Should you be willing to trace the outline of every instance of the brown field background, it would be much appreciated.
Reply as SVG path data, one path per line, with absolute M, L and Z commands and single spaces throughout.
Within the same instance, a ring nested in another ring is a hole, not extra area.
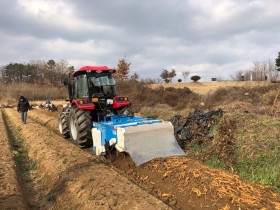
M 202 162 L 212 167 L 225 169 L 237 174 L 241 177 L 254 183 L 262 184 L 271 186 L 280 193 L 280 172 L 279 145 L 280 141 L 279 134 L 280 122 L 280 83 L 263 82 L 238 81 L 197 82 L 158 84 L 147 84 L 134 80 L 119 82 L 116 87 L 118 95 L 127 96 L 132 103 L 132 107 L 133 111 L 139 113 L 143 116 L 167 120 L 176 115 L 181 115 L 183 120 L 187 118 L 195 109 L 200 108 L 205 110 L 210 109 L 221 109 L 225 112 L 221 123 L 214 127 L 209 139 L 204 136 L 195 138 L 187 145 L 186 150 L 191 158 Z M 0 82 L 0 108 L 4 104 L 15 105 L 20 95 L 26 96 L 34 107 L 40 103 L 44 104 L 46 99 L 50 99 L 54 104 L 61 107 L 67 97 L 67 87 L 44 86 L 25 84 L 15 84 L 7 85 Z M 53 113 L 56 117 L 58 113 Z
M 200 82 L 172 83 L 152 84 L 149 86 L 152 88 L 157 88 L 161 86 L 165 88 L 169 87 L 178 88 L 182 88 L 186 87 L 190 89 L 190 90 L 199 94 L 204 95 L 210 94 L 214 92 L 219 88 L 230 87 L 246 87 L 265 86 L 270 85 L 273 83 L 266 81 L 217 81 L 213 82 Z
M 117 84 L 117 91 L 118 95 L 128 96 L 137 112 L 144 106 L 152 107 L 158 104 L 166 104 L 178 110 L 184 109 L 185 107 L 192 108 L 198 106 L 201 101 L 209 102 L 214 97 L 213 101 L 216 101 L 217 97 L 220 98 L 221 94 L 219 94 L 215 91 L 225 88 L 237 87 L 243 90 L 238 90 L 237 94 L 232 92 L 230 93 L 222 94 L 223 98 L 231 98 L 232 94 L 239 95 L 243 95 L 247 90 L 258 92 L 258 88 L 266 90 L 268 86 L 273 86 L 277 88 L 280 84 L 263 81 L 228 81 L 206 82 L 201 83 L 199 82 L 173 83 L 152 84 L 148 85 L 132 80 L 123 82 Z M 44 103 L 46 99 L 63 101 L 64 103 L 68 96 L 66 86 L 58 87 L 47 85 L 18 84 L 8 84 L 0 83 L 0 104 L 14 104 L 18 99 L 22 95 L 26 97 L 31 101 L 35 101 L 37 103 Z M 170 87 L 175 89 L 166 91 Z M 189 91 L 183 88 L 189 88 Z

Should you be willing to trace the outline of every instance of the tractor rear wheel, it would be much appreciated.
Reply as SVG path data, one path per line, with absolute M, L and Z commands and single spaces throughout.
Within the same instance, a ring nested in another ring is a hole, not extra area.
M 90 114 L 90 111 L 83 110 L 74 106 L 70 108 L 69 119 L 70 134 L 72 142 L 77 145 L 81 148 L 84 148 L 89 146 L 92 145 L 92 135 L 91 137 L 92 122 Z
M 70 137 L 70 133 L 68 119 L 68 113 L 62 113 L 64 112 L 60 113 L 59 118 L 58 116 L 59 130 L 60 134 L 65 138 L 69 138 Z

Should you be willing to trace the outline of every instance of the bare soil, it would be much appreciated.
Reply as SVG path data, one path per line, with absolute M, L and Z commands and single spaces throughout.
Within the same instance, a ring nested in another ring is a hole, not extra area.
M 29 158 L 36 163 L 36 170 L 40 176 L 41 183 L 45 186 L 42 190 L 37 188 L 32 190 L 37 190 L 36 194 L 41 194 L 47 200 L 41 200 L 38 196 L 37 206 L 32 206 L 30 201 L 33 194 L 27 194 L 26 197 L 29 209 L 123 209 L 171 209 L 161 201 L 131 182 L 111 167 L 105 164 L 101 158 L 92 155 L 78 148 L 49 129 L 28 118 L 27 124 L 22 124 L 18 113 L 12 109 L 5 109 L 10 124 L 14 131 L 19 130 L 24 142 L 24 146 L 27 148 Z M 38 113 L 38 118 L 45 118 Z M 26 186 L 22 182 L 23 187 Z
M 134 205 L 141 209 L 148 209 L 151 207 L 155 209 L 168 208 L 161 203 L 163 202 L 174 209 L 280 209 L 280 195 L 274 192 L 266 186 L 256 185 L 242 180 L 236 175 L 208 167 L 187 157 L 175 157 L 155 159 L 136 168 L 129 155 L 113 153 L 105 160 L 92 155 L 91 151 L 84 151 L 76 147 L 66 140 L 61 138 L 56 132 L 58 113 L 52 113 L 45 110 L 33 110 L 29 112 L 28 124 L 22 126 L 14 110 L 6 109 L 7 114 L 12 122 L 14 127 L 19 126 L 23 128 L 21 132 L 29 149 L 29 155 L 38 162 L 38 169 L 46 180 L 46 184 L 50 194 L 53 195 L 54 205 L 59 207 L 66 205 L 77 208 L 89 209 L 99 207 L 118 209 L 121 207 L 128 207 L 130 210 Z M 130 200 L 129 204 L 124 201 Z M 137 203 L 142 203 L 138 207 Z M 102 195 L 100 199 L 100 192 Z M 162 201 L 157 200 L 156 197 Z
M 0 113 L 0 131 L 1 135 L 0 142 L 1 153 L 0 154 L 0 209 L 26 209 L 26 204 L 25 206 L 24 198 L 19 182 L 19 178 L 17 174 L 16 163 L 13 157 L 13 151 L 10 145 L 8 135 L 3 119 L 2 113 Z

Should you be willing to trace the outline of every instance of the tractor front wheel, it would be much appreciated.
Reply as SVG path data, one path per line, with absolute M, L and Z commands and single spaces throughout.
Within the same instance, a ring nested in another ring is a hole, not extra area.
M 59 118 L 58 116 L 59 131 L 61 135 L 65 138 L 69 138 L 70 136 L 69 126 L 68 121 L 68 113 L 62 113 L 64 112 L 60 113 Z
M 83 110 L 74 106 L 70 108 L 69 119 L 70 134 L 72 142 L 80 147 L 80 148 L 84 148 L 90 146 L 92 143 L 92 138 L 91 134 L 92 124 L 90 113 L 90 111 Z

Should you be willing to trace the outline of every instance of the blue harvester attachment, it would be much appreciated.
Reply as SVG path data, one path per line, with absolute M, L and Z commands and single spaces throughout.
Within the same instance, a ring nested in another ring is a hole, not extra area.
M 149 118 L 144 118 L 135 116 L 113 115 L 106 116 L 102 122 L 94 122 L 92 130 L 93 144 L 93 150 L 95 155 L 104 155 L 110 147 L 115 147 L 120 152 L 128 152 L 137 166 L 156 158 L 180 155 L 185 155 L 185 152 L 180 147 L 175 139 L 173 126 L 169 121 L 157 120 Z

